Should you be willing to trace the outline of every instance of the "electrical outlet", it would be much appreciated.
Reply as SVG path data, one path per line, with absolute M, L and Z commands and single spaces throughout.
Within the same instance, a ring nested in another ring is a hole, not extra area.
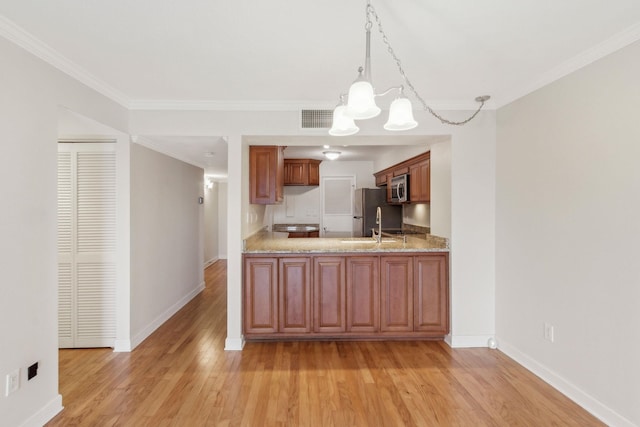
M 544 323 L 544 336 L 545 340 L 546 340 L 553 343 L 554 341 L 554 326 L 548 323 Z
M 17 369 L 6 375 L 6 383 L 5 396 L 9 396 L 11 394 L 15 392 L 19 389 L 20 369 Z
M 38 366 L 38 362 L 35 362 L 35 363 L 28 367 L 27 374 L 27 379 L 28 381 L 37 376 Z

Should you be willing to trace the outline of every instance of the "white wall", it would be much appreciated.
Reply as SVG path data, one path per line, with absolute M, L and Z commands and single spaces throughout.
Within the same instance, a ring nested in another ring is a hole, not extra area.
M 496 285 L 497 331 L 501 348 L 613 425 L 623 426 L 640 425 L 640 265 L 638 261 L 640 253 L 640 130 L 637 119 L 640 103 L 640 42 L 625 48 L 499 110 L 498 118 L 497 173 Z M 551 323 L 555 329 L 555 343 L 543 340 L 543 322 Z
M 3 426 L 41 425 L 61 409 L 61 397 L 58 392 L 57 311 L 57 187 L 57 166 L 58 108 L 63 106 L 119 130 L 126 130 L 128 114 L 125 109 L 51 67 L 0 36 L 0 57 L 2 61 L 2 77 L 0 81 L 0 125 L 3 141 L 0 145 L 0 191 L 3 207 L 0 211 L 0 256 L 2 260 L 2 279 L 0 283 L 0 336 L 2 341 L 0 355 L 0 377 L 3 385 L 6 374 L 17 368 L 21 368 L 21 386 L 17 392 L 8 397 L 0 396 L 0 411 Z M 36 361 L 40 362 L 38 376 L 30 381 L 26 381 L 26 368 Z
M 218 251 L 219 240 L 219 182 L 212 182 L 212 189 L 205 185 L 204 196 L 204 264 L 206 265 L 216 261 L 219 257 L 219 249 Z M 205 184 L 210 178 L 205 177 Z
M 429 144 L 432 140 L 432 138 L 425 138 L 425 143 L 418 145 L 406 145 L 391 147 L 383 155 L 379 156 L 373 166 L 375 172 L 381 171 L 391 166 L 402 162 L 410 158 L 429 151 Z
M 202 248 L 204 205 L 198 203 L 198 197 L 203 196 L 203 170 L 137 144 L 132 144 L 131 149 L 131 325 L 132 347 L 137 345 L 166 320 L 204 288 L 203 263 L 203 252 Z
M 431 202 L 429 206 L 431 234 L 447 238 L 451 238 L 451 142 L 448 141 L 432 145 L 430 152 L 431 182 Z
M 227 209 L 228 187 L 226 182 L 218 182 L 218 222 L 217 226 L 218 230 L 218 257 L 221 259 L 227 259 Z

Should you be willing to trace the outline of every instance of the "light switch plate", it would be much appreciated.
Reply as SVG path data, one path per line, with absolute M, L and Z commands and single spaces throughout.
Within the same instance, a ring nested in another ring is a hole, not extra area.
M 20 371 L 21 370 L 17 369 L 6 375 L 6 381 L 5 396 L 8 396 L 13 393 L 17 391 L 19 388 Z

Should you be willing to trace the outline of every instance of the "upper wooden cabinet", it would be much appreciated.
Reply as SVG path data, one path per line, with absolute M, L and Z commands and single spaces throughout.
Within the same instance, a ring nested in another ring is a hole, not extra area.
M 430 202 L 430 159 L 425 159 L 417 163 L 411 165 L 409 169 L 409 189 L 410 195 L 409 199 L 411 203 L 424 202 Z
M 290 186 L 294 186 L 298 185 L 303 186 L 315 186 L 319 185 L 319 170 L 320 160 L 308 159 L 284 159 L 284 185 Z
M 380 186 L 387 185 L 387 175 L 385 171 L 381 171 L 374 174 L 375 178 L 375 185 L 379 187 Z
M 387 185 L 387 201 L 390 202 L 391 198 L 391 189 L 389 183 L 393 177 L 405 174 L 409 175 L 409 199 L 407 203 L 419 203 L 430 202 L 430 151 L 419 155 L 397 164 L 375 173 L 374 174 L 376 186 L 380 186 Z
M 283 152 L 285 147 L 281 146 L 250 146 L 250 162 L 249 166 L 250 184 L 250 203 L 255 204 L 275 204 L 280 203 L 283 199 L 284 171 L 284 156 Z

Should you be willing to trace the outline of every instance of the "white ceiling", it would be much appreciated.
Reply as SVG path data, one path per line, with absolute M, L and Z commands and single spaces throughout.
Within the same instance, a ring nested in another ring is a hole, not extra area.
M 201 104 L 220 109 L 292 108 L 332 108 L 356 75 L 364 55 L 364 22 L 365 0 L 268 0 L 135 0 L 0 0 L 0 34 L 24 46 L 39 46 L 61 68 L 129 108 Z M 485 94 L 493 96 L 489 108 L 499 107 L 594 60 L 640 38 L 640 0 L 453 0 L 372 0 L 407 75 L 424 98 L 435 107 L 474 107 L 474 97 Z M 381 89 L 400 83 L 394 61 L 390 58 L 374 23 L 372 34 L 372 67 L 374 84 Z M 174 144 L 166 139 L 159 144 Z

